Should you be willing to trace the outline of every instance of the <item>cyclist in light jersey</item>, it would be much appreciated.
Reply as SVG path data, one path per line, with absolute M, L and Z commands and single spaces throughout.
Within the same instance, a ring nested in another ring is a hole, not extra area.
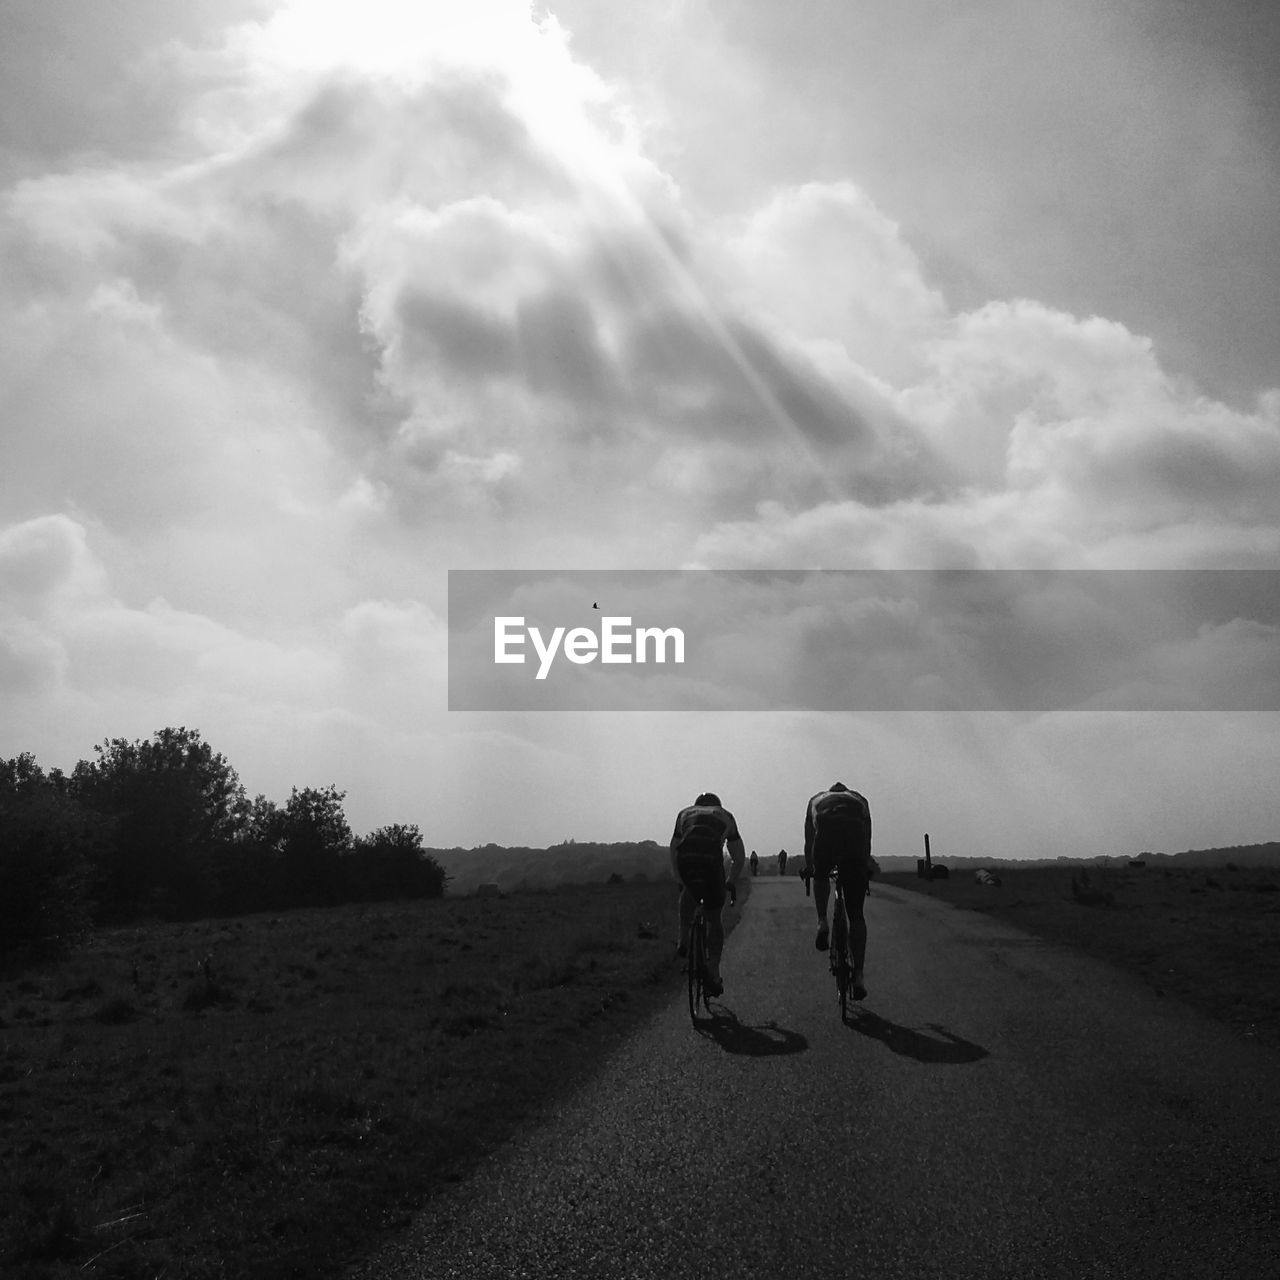
M 723 993 L 720 964 L 724 941 L 722 914 L 726 887 L 724 852 L 726 845 L 733 865 L 728 883 L 736 884 L 745 864 L 745 848 L 732 813 L 726 810 L 715 793 L 706 792 L 677 814 L 670 846 L 672 875 L 680 882 L 678 955 L 687 955 L 689 931 L 697 901 L 703 899 L 708 920 L 709 993 L 716 996 Z
M 850 946 L 854 968 L 853 993 L 856 1000 L 865 998 L 864 970 L 867 934 L 864 912 L 864 901 L 874 866 L 871 854 L 871 819 L 868 801 L 861 794 L 836 781 L 830 788 L 811 797 L 806 810 L 805 825 L 805 874 L 810 877 L 819 924 L 815 945 L 821 951 L 829 947 L 828 907 L 830 894 L 829 870 L 835 866 L 841 879 L 850 928 Z

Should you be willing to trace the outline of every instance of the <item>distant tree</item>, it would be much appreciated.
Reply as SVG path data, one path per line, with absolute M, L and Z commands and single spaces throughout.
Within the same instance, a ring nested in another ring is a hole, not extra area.
M 90 880 L 98 828 L 92 818 L 69 796 L 65 777 L 57 770 L 46 776 L 29 752 L 0 762 L 0 954 L 32 946 L 56 950 L 64 948 L 86 934 L 90 923 Z
M 111 838 L 98 870 L 102 912 L 114 918 L 128 918 L 146 910 L 189 918 L 214 909 L 220 892 L 217 877 L 220 858 L 245 821 L 247 805 L 240 781 L 227 760 L 202 740 L 198 731 L 183 727 L 159 729 L 150 740 L 111 739 L 94 748 L 97 760 L 79 762 L 71 777 L 72 793 L 78 800 L 111 822 Z
M 390 824 L 356 840 L 352 860 L 352 885 L 354 896 L 367 900 L 432 897 L 442 896 L 447 876 L 444 869 L 437 860 L 423 850 L 421 831 L 416 825 Z

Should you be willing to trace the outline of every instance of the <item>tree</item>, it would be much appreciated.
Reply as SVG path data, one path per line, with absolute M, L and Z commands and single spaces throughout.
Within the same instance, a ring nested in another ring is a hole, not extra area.
M 290 905 L 334 905 L 344 899 L 345 875 L 344 858 L 352 852 L 354 840 L 342 806 L 345 795 L 332 784 L 325 788 L 293 788 L 282 818 L 282 851 L 284 878 Z
M 217 910 L 230 915 L 265 909 L 281 910 L 289 905 L 284 868 L 284 813 L 274 802 L 260 794 L 245 805 L 242 819 L 231 839 L 220 847 L 217 858 L 218 901 Z
M 219 895 L 217 876 L 219 856 L 244 824 L 247 808 L 243 787 L 227 760 L 202 740 L 197 730 L 158 729 L 151 740 L 112 739 L 95 747 L 96 761 L 80 761 L 72 775 L 73 792 L 84 804 L 113 821 L 112 841 L 99 870 L 103 913 L 127 919 L 146 909 L 189 918 L 214 908 Z
M 90 921 L 89 887 L 96 834 L 92 818 L 69 796 L 65 777 L 57 770 L 46 776 L 30 753 L 24 753 L 10 760 L 0 760 L 0 954 L 30 945 L 61 950 L 87 932 Z
M 356 840 L 352 861 L 356 896 L 367 900 L 432 897 L 442 896 L 447 878 L 444 869 L 434 857 L 424 852 L 421 833 L 416 825 L 390 824 Z

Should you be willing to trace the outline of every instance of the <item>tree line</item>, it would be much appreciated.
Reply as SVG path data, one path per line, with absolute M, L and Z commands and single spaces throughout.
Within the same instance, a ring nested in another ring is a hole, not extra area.
M 111 739 L 93 748 L 95 758 L 78 762 L 70 774 L 41 768 L 30 752 L 0 762 L 0 952 L 70 944 L 98 924 L 118 924 L 149 918 L 174 920 L 385 899 L 441 896 L 447 875 L 437 860 L 425 852 L 417 825 L 392 824 L 356 838 L 343 812 L 344 793 L 334 786 L 294 788 L 283 807 L 262 795 L 250 799 L 231 765 L 192 729 L 162 728 L 148 740 Z

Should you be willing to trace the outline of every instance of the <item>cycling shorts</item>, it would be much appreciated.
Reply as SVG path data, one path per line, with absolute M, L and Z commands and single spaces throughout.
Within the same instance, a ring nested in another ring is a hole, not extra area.
M 677 855 L 677 872 L 680 882 L 691 894 L 702 899 L 710 909 L 717 910 L 723 907 L 725 899 L 726 879 L 722 855 L 680 851 Z
M 848 895 L 851 885 L 851 877 L 860 879 L 864 891 L 871 872 L 871 834 L 869 826 L 859 822 L 843 822 L 822 828 L 815 834 L 813 848 L 814 867 L 817 874 L 827 875 L 833 867 L 837 867 Z

